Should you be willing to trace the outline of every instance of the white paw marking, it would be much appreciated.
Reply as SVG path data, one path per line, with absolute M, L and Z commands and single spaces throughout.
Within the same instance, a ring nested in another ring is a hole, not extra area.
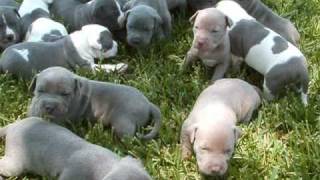
M 19 55 L 23 57 L 23 58 L 27 63 L 29 60 L 29 56 L 28 58 L 29 54 L 29 51 L 27 49 L 23 49 L 19 50 L 18 49 L 14 49 L 14 51 L 16 51 Z

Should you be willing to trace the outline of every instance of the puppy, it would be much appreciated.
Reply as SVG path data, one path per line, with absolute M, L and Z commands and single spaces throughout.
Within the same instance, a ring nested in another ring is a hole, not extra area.
M 139 137 L 146 140 L 154 138 L 157 135 L 161 125 L 161 115 L 158 107 L 152 104 L 143 94 L 133 87 L 89 80 L 76 75 L 64 68 L 60 67 L 52 67 L 43 71 L 36 76 L 31 86 L 34 91 L 34 96 L 30 105 L 29 116 L 48 117 L 46 118 L 54 120 L 58 123 L 62 123 L 66 121 L 73 123 L 77 123 L 82 119 L 86 119 L 101 123 L 105 126 L 111 125 L 118 137 L 122 138 L 125 136 L 131 137 L 135 135 L 138 128 L 145 126 L 152 120 L 154 121 L 154 127 L 150 133 Z
M 116 0 L 93 0 L 86 3 L 83 3 L 78 0 L 54 0 L 52 4 L 52 8 L 51 9 L 54 15 L 58 17 L 61 17 L 67 26 L 71 31 L 78 30 L 82 28 L 82 26 L 90 24 L 98 24 L 106 27 L 113 33 L 116 31 L 122 30 L 121 29 L 116 19 L 123 17 L 123 13 L 119 4 Z
M 49 5 L 54 1 L 52 0 L 24 0 L 21 5 L 19 12 L 22 18 L 23 24 L 23 29 L 25 33 L 25 41 L 29 42 L 50 41 L 54 41 L 63 37 L 64 36 L 68 35 L 66 28 L 62 24 L 50 19 Z
M 231 57 L 229 37 L 227 31 L 227 27 L 230 26 L 230 22 L 229 18 L 214 8 L 209 8 L 197 11 L 190 19 L 191 22 L 194 22 L 193 33 L 194 31 L 194 38 L 193 43 L 191 48 L 188 52 L 183 66 L 185 71 L 189 67 L 191 63 L 199 58 L 201 59 L 203 63 L 208 69 L 215 68 L 215 71 L 211 79 L 212 82 L 219 79 L 224 77 L 224 75 L 228 68 L 230 63 Z
M 9 73 L 25 79 L 31 79 L 35 73 L 52 66 L 62 66 L 73 70 L 77 67 L 85 68 L 94 71 L 100 68 L 100 66 L 94 63 L 94 58 L 108 58 L 116 55 L 117 51 L 117 43 L 112 40 L 112 36 L 108 29 L 99 25 L 86 25 L 81 30 L 73 33 L 66 37 L 54 42 L 26 42 L 14 45 L 4 51 L 0 60 L 0 71 Z M 123 71 L 127 68 L 127 64 L 119 64 L 117 65 L 101 65 L 101 68 L 107 72 L 118 70 L 119 71 Z
M 276 14 L 269 8 L 259 0 L 234 0 L 237 2 L 246 10 L 248 14 L 249 14 L 255 18 L 261 23 L 279 34 L 287 40 L 296 46 L 298 45 L 300 37 L 299 33 L 295 26 L 287 19 L 283 18 Z
M 127 33 L 127 41 L 129 45 L 137 48 L 141 48 L 146 46 L 150 44 L 153 39 L 162 39 L 169 36 L 172 28 L 171 25 L 171 16 L 167 5 L 166 0 L 152 0 L 154 1 L 146 0 L 131 0 L 125 4 L 124 9 L 126 11 L 124 15 L 119 19 L 119 23 L 121 27 L 126 27 Z
M 0 159 L 0 175 L 7 177 L 14 176 L 18 176 L 24 173 L 28 172 L 43 176 L 48 176 L 62 180 L 107 180 L 111 179 L 132 180 L 151 180 L 151 178 L 138 160 L 128 156 L 123 158 L 107 149 L 90 143 L 77 136 L 67 129 L 45 121 L 39 118 L 33 117 L 21 120 L 0 129 L 0 137 L 5 137 L 6 146 L 5 151 L 5 156 Z
M 22 33 L 23 35 L 21 19 L 16 7 L 14 6 L 10 6 L 12 5 L 11 1 L 1 1 L 0 4 L 0 25 L 1 23 L 0 30 L 0 51 L 2 51 L 8 47 L 21 41 L 22 39 Z
M 304 105 L 307 105 L 307 96 L 309 79 L 306 59 L 299 49 L 272 30 L 265 27 L 248 14 L 246 12 L 239 4 L 233 1 L 224 0 L 218 3 L 217 8 L 232 20 L 233 24 L 230 29 L 229 33 L 231 45 L 231 51 L 235 56 L 242 57 L 249 66 L 256 70 L 264 76 L 264 81 L 263 85 L 264 91 L 264 97 L 269 100 L 271 100 L 288 86 L 292 84 L 296 86 L 301 94 L 301 98 Z
M 222 79 L 217 81 L 202 92 L 198 98 L 192 110 L 187 119 L 182 125 L 181 136 L 182 155 L 185 160 L 190 157 L 192 153 L 192 149 L 196 156 L 198 166 L 201 173 L 208 176 L 219 175 L 223 175 L 226 173 L 228 166 L 228 162 L 233 154 L 236 143 L 239 138 L 241 133 L 240 129 L 236 125 L 237 122 L 249 122 L 253 112 L 257 109 L 261 102 L 259 95 L 255 88 L 246 82 L 239 79 Z

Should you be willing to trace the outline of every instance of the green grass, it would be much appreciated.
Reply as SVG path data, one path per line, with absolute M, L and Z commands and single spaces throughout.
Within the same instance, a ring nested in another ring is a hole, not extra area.
M 229 179 L 320 179 L 320 98 L 319 94 L 320 88 L 320 61 L 320 0 L 269 0 L 265 2 L 277 12 L 283 16 L 291 19 L 296 25 L 301 33 L 301 49 L 308 59 L 311 80 L 310 85 L 310 105 L 305 109 L 298 98 L 292 94 L 270 103 L 264 102 L 257 114 L 249 125 L 240 125 L 243 131 L 243 135 L 237 146 L 235 154 L 231 161 L 228 175 Z M 209 84 L 203 68 L 199 65 L 195 66 L 194 71 L 188 74 L 183 74 L 179 71 L 185 55 L 192 41 L 192 29 L 186 18 L 175 18 L 173 33 L 171 39 L 157 44 L 140 53 L 128 48 L 121 46 L 119 54 L 112 62 L 128 62 L 130 67 L 130 73 L 122 75 L 113 74 L 107 75 L 100 73 L 93 75 L 89 73 L 80 73 L 85 76 L 92 79 L 125 84 L 133 86 L 142 91 L 149 99 L 160 107 L 163 117 L 163 125 L 158 139 L 148 142 L 142 142 L 136 139 L 127 140 L 121 142 L 111 135 L 111 131 L 105 130 L 98 124 L 90 126 L 73 128 L 73 131 L 90 142 L 106 147 L 123 156 L 129 154 L 141 159 L 149 172 L 156 179 L 171 180 L 186 180 L 201 179 L 194 159 L 184 162 L 181 159 L 179 143 L 180 128 L 182 123 L 186 118 L 200 92 Z M 32 95 L 28 90 L 28 82 L 19 81 L 4 75 L 0 75 L 0 127 L 19 119 L 26 117 L 26 111 Z M 244 70 L 239 76 L 229 74 L 228 77 L 237 77 L 251 81 L 248 75 L 248 71 Z M 41 177 L 29 175 L 18 179 L 42 179 Z M 3 156 L 4 144 L 3 140 L 0 146 L 0 154 Z

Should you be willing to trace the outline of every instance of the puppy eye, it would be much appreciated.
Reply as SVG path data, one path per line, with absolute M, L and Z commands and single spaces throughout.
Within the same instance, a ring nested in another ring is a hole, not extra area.
M 225 151 L 224 149 L 224 154 L 231 154 L 231 149 L 226 149 Z
M 37 92 L 40 93 L 44 93 L 44 90 L 39 89 Z
M 196 26 L 195 25 L 195 29 L 198 29 L 200 27 Z
M 69 93 L 64 92 L 60 94 L 63 96 L 69 96 L 71 94 Z
M 215 30 L 211 30 L 211 33 L 216 33 L 220 31 Z
M 207 147 L 201 147 L 201 150 L 204 151 L 208 151 L 211 150 Z

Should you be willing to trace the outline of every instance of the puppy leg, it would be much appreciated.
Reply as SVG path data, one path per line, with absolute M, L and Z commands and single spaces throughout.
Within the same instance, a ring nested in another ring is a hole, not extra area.
M 263 96 L 266 100 L 270 101 L 274 99 L 275 97 L 272 93 L 268 86 L 267 85 L 267 81 L 268 80 L 264 79 L 263 88 Z
M 23 168 L 21 162 L 20 162 L 13 158 L 6 156 L 5 156 L 1 159 L 0 160 L 0 175 L 7 177 L 16 176 L 21 175 L 19 174 L 23 173 Z
M 225 61 L 225 62 L 218 64 L 215 68 L 214 74 L 213 75 L 211 79 L 211 83 L 213 83 L 217 80 L 223 78 L 229 66 L 229 61 Z
M 133 137 L 135 135 L 136 131 L 136 124 L 132 123 L 129 118 L 123 117 L 119 118 L 116 118 L 112 123 L 112 127 L 113 127 L 116 134 L 119 138 L 128 137 Z
M 183 72 L 187 72 L 188 71 L 190 66 L 198 59 L 196 50 L 195 50 L 192 48 L 188 51 L 183 64 L 182 66 L 182 70 Z

